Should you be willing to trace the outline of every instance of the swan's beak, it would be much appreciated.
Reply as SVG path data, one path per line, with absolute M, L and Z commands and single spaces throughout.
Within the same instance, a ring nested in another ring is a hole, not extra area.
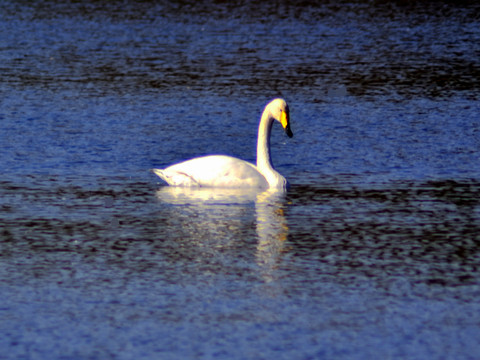
M 290 128 L 289 120 L 289 116 L 288 111 L 282 111 L 280 121 L 288 137 L 293 137 L 293 134 Z

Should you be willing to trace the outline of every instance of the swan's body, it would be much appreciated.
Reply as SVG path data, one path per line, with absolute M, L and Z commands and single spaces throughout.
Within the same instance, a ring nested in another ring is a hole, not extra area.
M 212 155 L 196 158 L 179 163 L 163 169 L 153 169 L 153 172 L 169 184 L 174 186 L 226 187 L 231 188 L 270 188 L 285 189 L 288 184 L 286 179 L 273 168 L 270 156 L 270 134 L 274 119 L 279 121 L 289 137 L 293 136 L 290 129 L 288 104 L 282 99 L 275 99 L 266 106 L 261 118 L 258 131 L 257 154 L 257 166 L 243 160 L 224 155 Z

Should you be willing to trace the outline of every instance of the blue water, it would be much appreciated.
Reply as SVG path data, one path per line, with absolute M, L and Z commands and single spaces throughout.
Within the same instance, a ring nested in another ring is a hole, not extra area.
M 465 2 L 352 2 L 243 4 L 204 2 L 40 2 L 4 1 L 0 6 L 0 148 L 0 359 L 212 359 L 475 359 L 479 353 L 480 307 L 480 104 L 480 41 L 479 6 Z M 289 102 L 294 138 L 288 139 L 277 125 L 272 132 L 273 163 L 292 185 L 285 197 L 264 193 L 171 189 L 148 171 L 203 154 L 224 153 L 255 162 L 257 124 L 264 105 L 278 95 Z

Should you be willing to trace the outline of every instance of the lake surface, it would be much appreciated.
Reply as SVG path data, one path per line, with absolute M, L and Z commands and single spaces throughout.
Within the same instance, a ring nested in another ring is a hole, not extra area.
M 203 2 L 114 2 L 5 1 L 0 4 L 0 144 L 0 359 L 476 359 L 480 353 L 480 166 L 480 5 L 469 2 L 430 1 L 265 3 Z M 294 137 L 288 140 L 277 123 L 272 130 L 273 164 L 292 184 L 287 194 L 169 188 L 148 170 L 212 152 L 226 154 L 255 162 L 257 124 L 265 103 L 279 95 L 289 102 Z

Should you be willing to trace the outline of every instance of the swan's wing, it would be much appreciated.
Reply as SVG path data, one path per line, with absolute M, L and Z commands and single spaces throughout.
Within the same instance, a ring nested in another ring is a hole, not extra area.
M 245 187 L 268 187 L 267 181 L 254 165 L 242 160 L 228 156 L 220 155 L 213 155 L 193 159 L 173 165 L 165 169 L 153 169 L 153 172 L 166 181 L 169 185 L 178 186 L 183 186 L 228 187 L 234 188 Z

